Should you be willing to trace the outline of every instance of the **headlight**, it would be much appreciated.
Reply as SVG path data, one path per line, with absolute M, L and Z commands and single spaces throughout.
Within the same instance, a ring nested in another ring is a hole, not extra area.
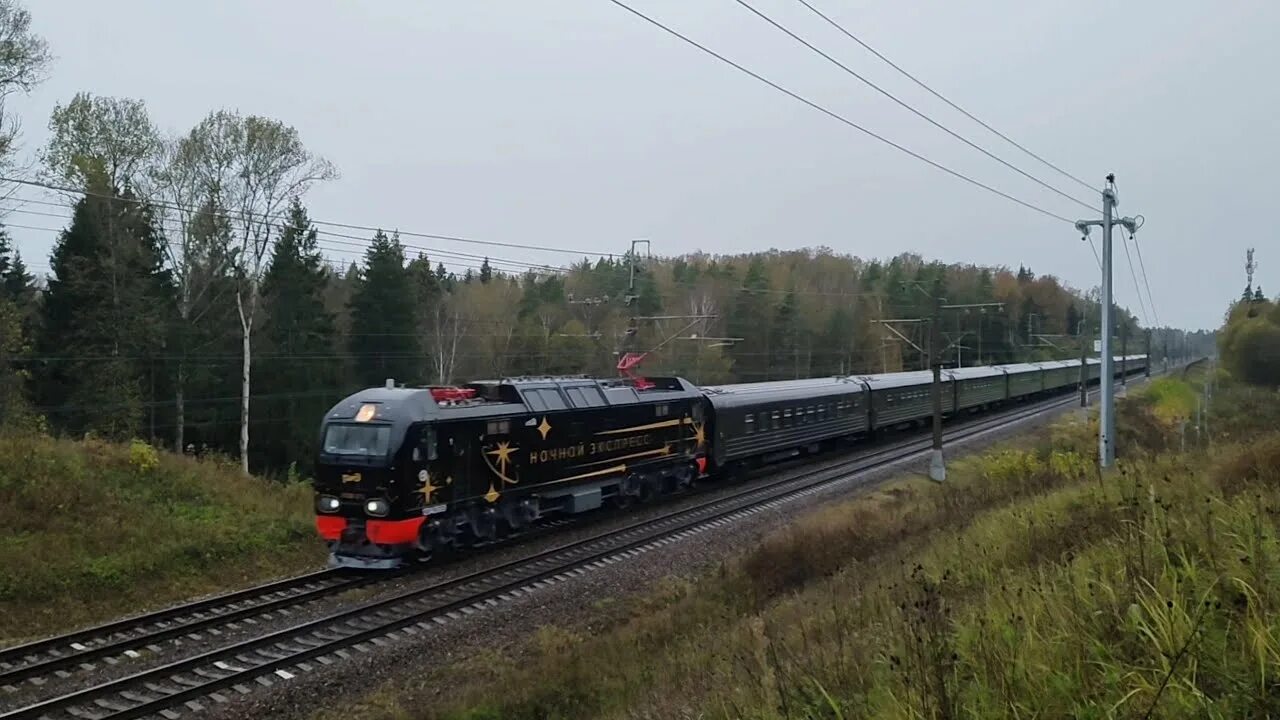
M 337 512 L 340 507 L 340 502 L 337 497 L 327 496 L 319 496 L 316 502 L 317 510 L 320 512 L 330 513 Z
M 378 498 L 367 500 L 364 507 L 367 514 L 371 516 L 380 517 L 387 515 L 390 509 L 389 504 L 386 500 Z

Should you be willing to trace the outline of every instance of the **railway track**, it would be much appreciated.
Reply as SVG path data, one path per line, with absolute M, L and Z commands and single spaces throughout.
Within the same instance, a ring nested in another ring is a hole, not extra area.
M 76 672 L 93 672 L 99 663 L 114 665 L 125 659 L 140 659 L 144 650 L 157 655 L 167 649 L 160 643 L 185 640 L 202 641 L 204 635 L 217 636 L 237 629 L 239 625 L 251 626 L 270 619 L 272 614 L 288 615 L 296 608 L 328 597 L 406 576 L 421 568 L 413 566 L 400 571 L 367 573 L 345 569 L 326 569 L 196 601 L 0 650 L 0 687 L 14 693 L 23 681 L 41 685 L 48 677 L 66 678 Z M 485 550 L 532 539 L 572 524 L 572 520 L 557 520 L 542 528 L 480 546 Z M 432 565 L 437 568 L 450 561 Z
M 122 719 L 154 716 L 174 719 L 185 710 L 198 711 L 213 703 L 224 703 L 236 694 L 248 694 L 256 684 L 264 687 L 412 635 L 420 634 L 525 593 L 739 519 L 854 478 L 859 473 L 920 458 L 932 447 L 930 438 L 915 438 L 829 465 L 758 484 L 655 517 L 540 551 L 516 560 L 383 599 L 368 602 L 313 620 L 33 704 L 0 716 L 0 720 L 37 718 Z M 951 429 L 946 436 L 949 442 L 986 434 L 1021 420 L 1073 404 L 1075 396 L 1045 401 Z
M 340 570 L 322 570 L 237 591 L 0 650 L 0 687 L 13 686 L 23 681 L 78 670 L 93 670 L 95 662 L 138 654 L 138 648 L 159 650 L 159 643 L 217 629 L 239 621 L 251 623 L 258 617 L 362 586 L 371 580 Z

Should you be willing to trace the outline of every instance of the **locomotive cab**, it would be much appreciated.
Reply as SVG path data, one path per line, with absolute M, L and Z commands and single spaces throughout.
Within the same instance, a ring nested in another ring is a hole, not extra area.
M 424 515 L 420 504 L 407 497 L 412 491 L 412 483 L 439 455 L 434 427 L 428 420 L 433 406 L 428 389 L 395 388 L 389 381 L 387 387 L 366 390 L 347 398 L 328 412 L 322 425 L 314 484 L 317 529 L 337 556 L 343 556 L 345 565 L 388 568 L 399 563 L 395 547 L 417 541 Z

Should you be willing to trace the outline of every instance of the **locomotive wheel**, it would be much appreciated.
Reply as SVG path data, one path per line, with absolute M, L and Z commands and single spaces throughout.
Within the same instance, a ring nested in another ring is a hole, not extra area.
M 473 510 L 468 513 L 468 528 L 474 541 L 478 542 L 496 539 L 498 531 L 498 514 L 491 508 Z
M 643 503 L 651 502 L 661 494 L 661 479 L 651 476 L 645 476 L 640 479 L 638 499 Z

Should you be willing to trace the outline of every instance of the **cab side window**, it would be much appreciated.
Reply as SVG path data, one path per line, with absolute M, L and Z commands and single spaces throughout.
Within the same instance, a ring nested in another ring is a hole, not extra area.
M 438 458 L 437 440 L 436 433 L 433 427 L 428 427 L 422 429 L 419 436 L 418 445 L 414 448 L 413 457 L 415 462 L 433 461 Z

